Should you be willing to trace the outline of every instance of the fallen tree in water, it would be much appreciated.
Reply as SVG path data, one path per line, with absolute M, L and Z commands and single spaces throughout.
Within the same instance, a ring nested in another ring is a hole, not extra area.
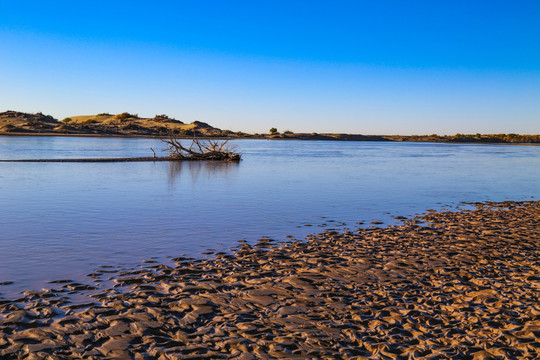
M 241 154 L 235 152 L 235 146 L 230 144 L 228 139 L 224 140 L 193 138 L 189 146 L 184 145 L 178 137 L 170 136 L 162 141 L 167 144 L 167 148 L 165 151 L 169 152 L 168 158 L 176 160 L 204 160 L 227 161 L 241 161 Z
M 153 157 L 143 157 L 105 158 L 77 158 L 43 159 L 12 159 L 0 160 L 0 162 L 135 162 L 158 161 L 180 161 L 184 160 L 197 161 L 209 160 L 218 161 L 234 161 L 236 162 L 241 160 L 241 154 L 234 151 L 236 146 L 229 144 L 229 140 L 218 140 L 193 138 L 190 146 L 184 146 L 178 138 L 171 136 L 166 139 L 161 140 L 167 144 L 167 148 L 163 151 L 168 151 L 170 155 L 163 157 L 158 157 L 152 148 L 149 149 L 153 152 Z

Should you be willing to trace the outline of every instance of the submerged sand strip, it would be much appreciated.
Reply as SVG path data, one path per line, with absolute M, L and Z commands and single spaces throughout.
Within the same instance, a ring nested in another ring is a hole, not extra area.
M 85 285 L 66 282 L 60 291 L 29 292 L 16 302 L 5 301 L 0 307 L 0 358 L 100 359 L 263 358 L 341 359 L 358 358 L 422 359 L 429 358 L 494 358 L 535 359 L 540 357 L 540 257 L 540 201 L 479 204 L 476 210 L 457 212 L 433 212 L 400 225 L 341 233 L 327 232 L 283 245 L 274 245 L 271 239 L 262 239 L 255 247 L 245 244 L 233 254 L 217 253 L 214 259 L 204 260 L 177 258 L 175 266 L 153 264 L 136 271 L 118 273 L 111 270 L 101 270 L 89 275 L 98 280 L 111 277 L 117 284 L 95 296 L 96 304 L 69 305 L 66 296 L 91 289 Z
M 77 158 L 69 159 L 71 158 L 55 159 L 18 159 L 0 160 L 0 162 L 18 162 L 16 163 L 25 162 L 59 162 L 63 163 L 70 162 L 138 162 L 161 161 L 175 161 L 190 160 L 188 159 L 182 159 L 166 157 L 126 157 L 124 158 Z

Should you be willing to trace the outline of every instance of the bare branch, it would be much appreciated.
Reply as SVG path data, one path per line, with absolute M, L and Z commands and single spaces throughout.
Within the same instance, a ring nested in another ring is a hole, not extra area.
M 218 140 L 193 138 L 189 147 L 182 144 L 180 139 L 171 134 L 169 134 L 168 138 L 162 140 L 167 146 L 166 151 L 169 151 L 169 158 L 193 160 L 209 160 L 232 161 L 238 161 L 241 159 L 241 155 L 233 151 L 234 146 L 228 145 L 228 140 Z

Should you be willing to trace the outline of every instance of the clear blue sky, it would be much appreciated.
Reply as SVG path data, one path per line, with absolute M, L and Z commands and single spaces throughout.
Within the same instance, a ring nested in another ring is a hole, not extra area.
M 278 1 L 0 1 L 0 110 L 41 111 L 61 119 L 70 115 L 128 111 L 144 116 L 166 113 L 185 122 L 204 121 L 221 128 L 266 133 L 270 127 L 286 130 L 312 132 L 343 132 L 368 134 L 469 133 L 540 133 L 540 1 Z

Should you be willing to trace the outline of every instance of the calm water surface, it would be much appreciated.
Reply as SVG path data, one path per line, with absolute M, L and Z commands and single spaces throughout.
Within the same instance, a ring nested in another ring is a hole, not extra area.
M 101 265 L 134 266 L 153 257 L 161 261 L 180 255 L 199 256 L 208 248 L 219 250 L 230 249 L 240 240 L 254 242 L 263 235 L 284 241 L 287 234 L 297 238 L 329 228 L 356 228 L 359 221 L 369 222 L 376 219 L 390 222 L 395 215 L 410 216 L 426 210 L 455 206 L 463 201 L 531 200 L 540 198 L 540 146 L 469 145 L 416 143 L 286 141 L 243 140 L 236 143 L 245 160 L 238 164 L 201 162 L 81 163 L 0 163 L 0 282 L 13 281 L 12 285 L 0 286 L 0 294 L 9 297 L 22 290 L 49 287 L 47 281 L 66 278 L 88 282 L 86 275 Z M 159 140 L 143 139 L 51 137 L 0 137 L 0 159 L 107 157 L 151 156 L 150 146 L 156 150 L 164 148 Z

